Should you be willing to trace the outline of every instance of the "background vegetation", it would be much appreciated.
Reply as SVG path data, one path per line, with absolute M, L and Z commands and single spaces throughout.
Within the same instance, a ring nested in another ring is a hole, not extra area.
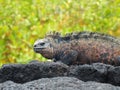
M 34 53 L 33 48 L 33 44 L 35 40 L 39 38 L 43 38 L 46 32 L 53 31 L 58 31 L 62 33 L 63 34 L 70 32 L 77 31 L 91 31 L 105 33 L 120 37 L 120 0 L 0 0 L 0 65 L 4 64 L 5 63 L 26 63 L 31 60 L 35 59 L 44 61 L 45 59 L 41 56 L 38 54 Z

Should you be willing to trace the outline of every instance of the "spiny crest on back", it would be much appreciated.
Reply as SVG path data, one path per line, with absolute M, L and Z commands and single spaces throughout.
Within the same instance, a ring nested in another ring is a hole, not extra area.
M 71 36 L 71 40 L 78 39 L 93 39 L 98 40 L 96 39 L 102 40 L 111 41 L 109 42 L 120 44 L 120 39 L 117 38 L 110 35 L 104 34 L 93 32 L 87 32 L 83 31 L 85 32 L 80 32 L 72 33 Z
M 49 32 L 44 36 L 47 37 L 56 38 L 60 38 L 61 37 L 61 33 L 59 32 L 58 32 L 52 31 L 54 32 Z
M 62 35 L 58 32 L 57 32 L 53 31 L 55 32 L 50 32 L 50 33 L 46 35 L 46 37 L 50 37 L 54 39 L 58 39 L 58 41 L 67 41 L 68 42 L 72 40 L 86 39 L 93 39 L 97 40 L 97 39 L 109 41 L 113 43 L 115 43 L 120 44 L 120 39 L 114 37 L 110 35 L 104 34 L 93 32 L 86 32 L 88 31 L 79 32 L 67 33 L 63 36 L 60 36 Z

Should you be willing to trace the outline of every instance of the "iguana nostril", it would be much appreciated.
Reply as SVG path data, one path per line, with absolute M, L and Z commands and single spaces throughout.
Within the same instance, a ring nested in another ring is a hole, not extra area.
M 34 45 L 34 47 L 37 47 L 37 45 Z

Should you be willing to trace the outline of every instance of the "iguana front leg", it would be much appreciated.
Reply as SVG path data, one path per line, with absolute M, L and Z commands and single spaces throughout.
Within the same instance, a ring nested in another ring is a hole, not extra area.
M 54 60 L 55 62 L 58 61 L 68 65 L 74 64 L 72 63 L 75 62 L 77 60 L 78 52 L 74 50 L 68 50 L 61 52 L 56 56 Z

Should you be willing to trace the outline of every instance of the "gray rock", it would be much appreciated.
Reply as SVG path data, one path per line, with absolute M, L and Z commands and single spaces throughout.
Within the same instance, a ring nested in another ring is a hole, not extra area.
M 56 77 L 54 78 L 44 78 L 37 80 L 33 81 L 23 84 L 17 84 L 11 81 L 8 81 L 0 84 L 0 90 L 120 90 L 120 87 L 117 87 L 116 85 L 116 87 L 109 84 L 105 84 L 93 82 L 89 81 L 91 82 L 84 82 L 76 78 L 72 77 Z

